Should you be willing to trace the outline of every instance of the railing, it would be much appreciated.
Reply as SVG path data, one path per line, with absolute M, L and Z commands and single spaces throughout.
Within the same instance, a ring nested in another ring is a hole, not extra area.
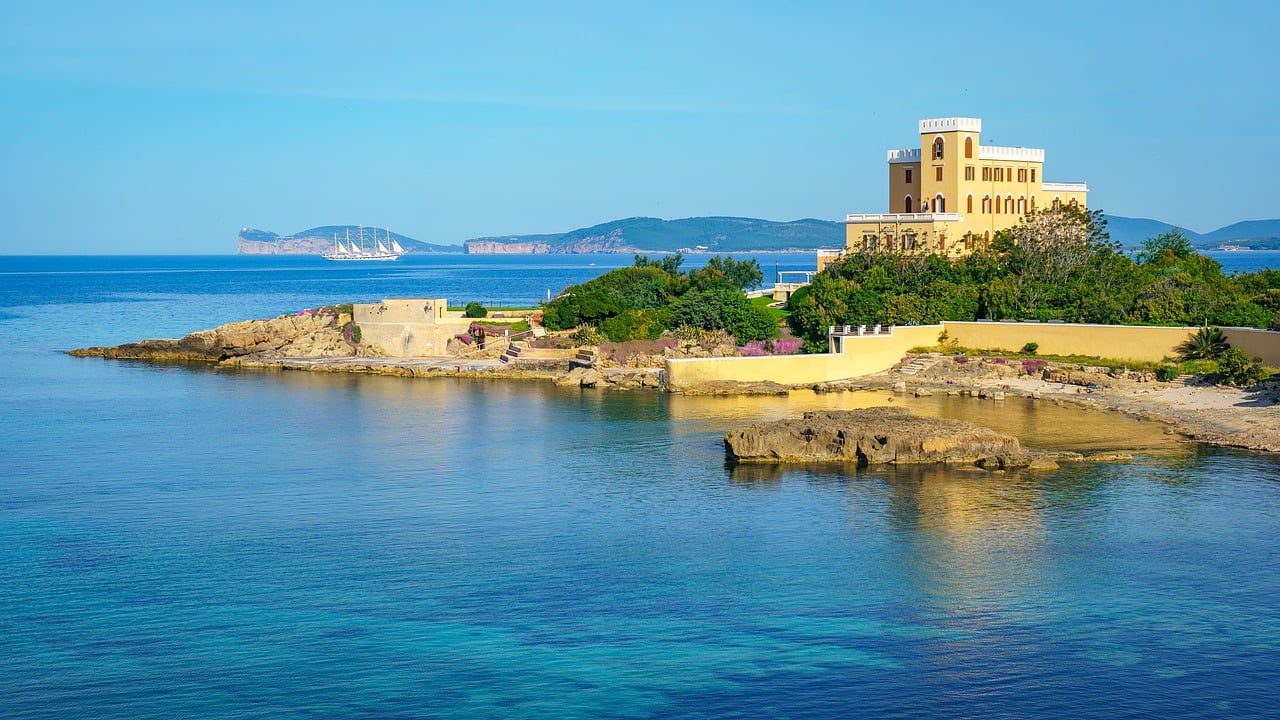
M 960 221 L 964 218 L 958 213 L 882 213 L 880 214 L 850 214 L 846 216 L 846 223 L 875 222 L 941 222 Z
M 895 149 L 887 151 L 887 158 L 889 163 L 900 162 L 919 162 L 921 152 L 919 148 L 912 149 Z
M 501 336 L 503 340 L 510 342 L 518 338 L 525 336 L 535 336 L 535 329 L 531 328 L 530 330 L 513 333 L 508 333 Z M 489 348 L 482 348 L 478 347 L 473 350 L 459 354 L 458 358 L 466 358 L 481 352 L 488 352 Z M 496 334 L 492 337 L 498 337 Z
M 860 325 L 828 326 L 828 336 L 867 336 L 892 335 L 893 326 L 884 326 L 877 324 L 868 329 L 867 325 Z
M 1073 192 L 1088 192 L 1087 183 L 1075 183 L 1045 182 L 1041 185 L 1044 191 Z

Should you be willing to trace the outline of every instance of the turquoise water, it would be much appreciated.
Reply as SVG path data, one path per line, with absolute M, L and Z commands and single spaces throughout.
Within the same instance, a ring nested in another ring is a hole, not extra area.
M 837 466 L 726 468 L 720 437 L 741 423 L 875 398 L 848 395 L 738 400 L 572 390 L 539 383 L 232 372 L 66 357 L 58 349 L 188 332 L 220 322 L 338 301 L 400 295 L 537 297 L 545 285 L 578 281 L 631 258 L 531 259 L 426 258 L 383 275 L 288 258 L 0 259 L 0 327 L 12 348 L 0 360 L 0 425 L 8 434 L 0 500 L 0 717 L 414 718 L 419 717 L 1274 717 L 1280 651 L 1280 466 L 1272 456 L 1185 446 L 1128 419 L 1011 403 L 985 420 L 1024 427 L 1029 441 L 1101 448 L 1131 435 L 1150 448 L 1141 463 L 1076 466 L 1041 475 L 922 468 L 861 471 Z M 913 400 L 923 412 L 971 417 L 984 406 L 938 398 Z

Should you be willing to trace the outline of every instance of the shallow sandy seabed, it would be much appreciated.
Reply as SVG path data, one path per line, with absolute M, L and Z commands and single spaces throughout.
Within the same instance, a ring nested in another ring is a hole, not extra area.
M 890 390 L 898 383 L 905 383 L 907 395 L 922 389 L 934 394 L 1002 390 L 1008 398 L 1029 397 L 1091 409 L 1112 411 L 1167 424 L 1170 430 L 1194 440 L 1210 444 L 1280 453 L 1280 390 L 1272 382 L 1245 389 L 1207 384 L 1188 385 L 1180 381 L 1168 383 L 1110 379 L 1105 387 L 1089 388 L 1026 376 L 976 379 L 956 373 L 953 380 L 946 371 L 936 368 L 926 377 L 907 374 L 896 368 L 886 372 L 847 381 L 847 390 Z M 281 359 L 245 365 L 328 372 L 357 372 L 424 377 L 436 375 L 503 378 L 550 379 L 558 373 L 519 368 L 494 361 L 484 361 L 337 358 L 331 359 Z

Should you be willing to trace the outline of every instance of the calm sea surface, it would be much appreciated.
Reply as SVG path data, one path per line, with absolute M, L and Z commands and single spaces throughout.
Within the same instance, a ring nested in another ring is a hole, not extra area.
M 1030 445 L 1086 449 L 1144 447 L 1140 463 L 1069 466 L 1051 474 L 990 474 L 962 469 L 726 468 L 720 437 L 749 421 L 795 416 L 805 409 L 889 403 L 877 394 L 728 399 L 556 388 L 548 383 L 231 372 L 67 357 L 62 349 L 183 333 L 246 317 L 264 317 L 332 302 L 409 296 L 526 303 L 630 261 L 630 257 L 408 257 L 392 267 L 352 267 L 296 257 L 0 258 L 1 424 L 6 436 L 0 482 L 0 718 L 832 717 L 1275 718 L 1280 697 L 1280 463 L 1274 457 L 1191 446 L 1127 418 L 1017 401 L 996 405 L 952 398 L 895 399 L 925 413 L 970 419 L 1016 432 Z M 1276 253 L 1219 253 L 1228 268 L 1279 264 Z M 811 267 L 812 256 L 765 256 L 765 272 Z

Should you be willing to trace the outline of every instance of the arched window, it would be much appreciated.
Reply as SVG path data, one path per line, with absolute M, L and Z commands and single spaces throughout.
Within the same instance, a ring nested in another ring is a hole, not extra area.
M 946 212 L 945 205 L 945 199 L 942 194 L 935 195 L 934 212 L 939 213 Z
M 933 146 L 933 159 L 943 159 L 944 155 L 944 139 L 938 136 L 934 141 Z
M 973 155 L 973 144 L 972 137 L 966 136 L 965 141 L 965 159 L 972 159 Z
M 990 230 L 984 231 L 983 237 L 984 241 L 985 242 L 990 240 L 990 231 L 988 231 Z
M 1061 209 L 1062 204 L 1061 203 L 1060 197 L 1056 196 L 1055 197 L 1052 204 L 1052 209 L 1056 211 Z
M 974 234 L 971 228 L 966 233 L 963 239 L 963 246 L 966 251 L 974 250 Z
M 1069 205 L 1074 208 L 1074 207 L 1078 207 L 1078 202 L 1076 198 L 1072 197 L 1069 202 Z
M 971 194 L 967 196 L 966 207 L 966 213 L 973 213 L 973 197 Z
M 1030 199 L 1029 207 L 1030 211 L 1034 211 L 1036 207 L 1036 200 L 1033 194 Z
M 913 213 L 913 200 L 911 196 L 907 195 L 904 201 L 904 213 Z
M 1019 197 L 1017 204 L 1017 212 L 1020 214 L 1026 214 L 1026 201 L 1025 197 Z
M 1014 211 L 1014 200 L 1011 196 L 1005 199 L 1005 214 L 1012 214 Z
M 993 211 L 994 214 L 1001 214 L 1002 205 L 1001 196 L 997 195 L 994 200 Z
M 990 196 L 983 196 L 981 207 L 981 211 L 983 214 L 987 214 L 991 213 L 991 200 Z

